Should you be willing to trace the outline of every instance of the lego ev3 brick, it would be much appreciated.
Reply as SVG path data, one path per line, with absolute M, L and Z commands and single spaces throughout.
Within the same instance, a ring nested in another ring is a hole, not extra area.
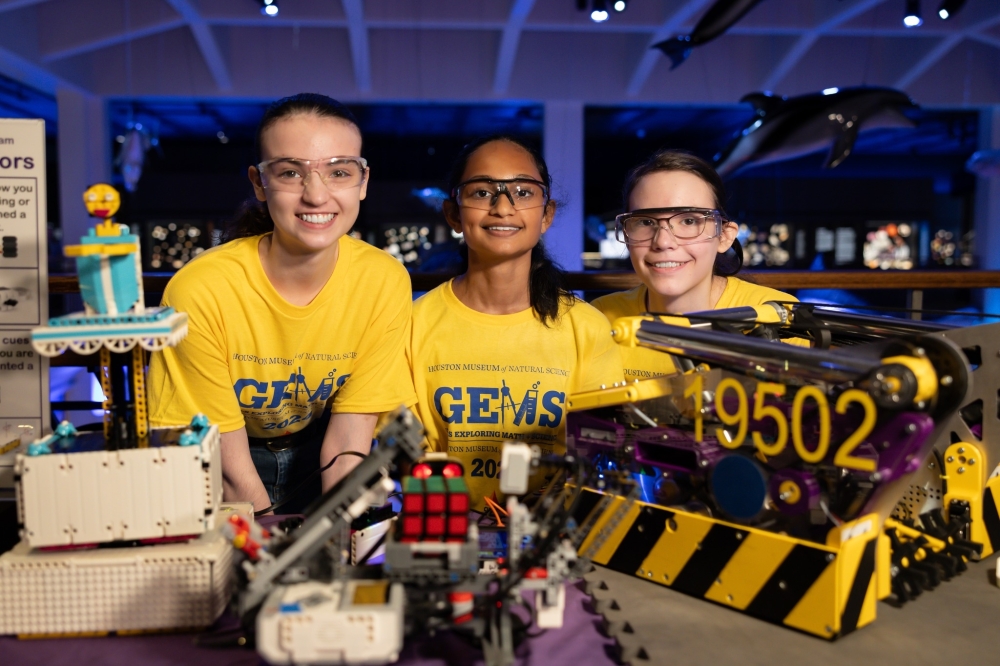
M 403 645 L 404 592 L 402 584 L 379 580 L 335 580 L 331 582 L 312 581 L 277 587 L 267 598 L 257 618 L 257 650 L 268 662 L 274 664 L 379 664 L 395 662 Z
M 33 548 L 52 546 L 92 544 L 121 540 L 135 540 L 200 534 L 215 527 L 217 513 L 222 498 L 221 459 L 218 428 L 213 426 L 198 445 L 180 446 L 173 444 L 143 448 L 112 450 L 94 450 L 33 456 L 18 455 L 16 464 L 19 521 L 23 525 L 21 536 Z M 154 437 L 169 437 L 182 428 L 153 429 Z
M 67 634 L 85 632 L 135 631 L 207 627 L 222 613 L 229 599 L 233 583 L 232 546 L 215 530 L 189 542 L 134 547 L 45 552 L 34 551 L 23 541 L 0 557 L 0 634 Z

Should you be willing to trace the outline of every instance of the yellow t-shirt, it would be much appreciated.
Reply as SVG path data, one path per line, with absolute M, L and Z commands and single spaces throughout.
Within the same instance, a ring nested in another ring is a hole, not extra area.
M 611 336 L 609 323 L 598 311 L 581 300 L 562 307 L 559 319 L 546 328 L 531 309 L 508 315 L 490 315 L 470 309 L 454 295 L 451 280 L 422 296 L 414 305 L 409 357 L 417 399 L 417 412 L 427 431 L 427 445 L 433 451 L 445 451 L 463 463 L 474 508 L 483 510 L 483 496 L 499 497 L 498 480 L 502 443 L 510 439 L 538 445 L 544 453 L 565 453 L 565 403 L 571 394 L 623 381 L 621 355 Z M 541 474 L 531 478 L 533 489 L 542 486 Z
M 206 252 L 177 272 L 168 284 L 162 302 L 190 315 L 188 336 L 177 346 L 152 355 L 149 373 L 150 421 L 155 427 L 188 423 L 193 415 L 201 411 L 225 433 L 245 426 L 250 437 L 267 438 L 295 432 L 305 427 L 330 404 L 334 413 L 381 413 L 416 401 L 405 356 L 412 306 L 410 281 L 406 270 L 387 253 L 346 235 L 339 240 L 339 256 L 332 276 L 314 300 L 303 308 L 284 301 L 268 280 L 258 257 L 259 236 L 236 240 Z
M 793 296 L 771 288 L 747 282 L 734 277 L 729 277 L 725 288 L 714 309 L 724 309 L 737 307 L 762 305 L 769 301 L 798 301 Z M 626 380 L 645 379 L 672 374 L 677 371 L 670 355 L 644 347 L 623 347 L 622 352 Z M 612 324 L 619 317 L 637 316 L 647 312 L 647 286 L 641 285 L 630 290 L 606 295 L 595 299 L 592 305 L 603 313 Z

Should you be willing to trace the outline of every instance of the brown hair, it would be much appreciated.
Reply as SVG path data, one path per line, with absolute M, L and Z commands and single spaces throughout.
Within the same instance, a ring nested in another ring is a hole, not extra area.
M 299 114 L 313 114 L 320 117 L 338 118 L 347 122 L 357 128 L 360 136 L 360 128 L 354 115 L 344 104 L 327 96 L 314 93 L 302 93 L 277 100 L 268 106 L 258 125 L 255 136 L 254 149 L 255 165 L 261 161 L 261 142 L 264 131 L 281 119 Z M 240 238 L 256 236 L 273 231 L 274 223 L 269 213 L 266 202 L 262 202 L 251 196 L 241 204 L 234 217 L 226 226 L 221 237 L 222 243 Z
M 681 171 L 693 174 L 705 182 L 713 193 L 715 207 L 728 222 L 729 220 L 724 208 L 726 197 L 725 187 L 721 177 L 709 163 L 690 153 L 678 150 L 659 150 L 644 162 L 635 167 L 628 173 L 623 188 L 623 206 L 626 211 L 630 209 L 629 202 L 630 196 L 641 179 L 650 174 L 660 172 Z M 733 244 L 729 251 L 719 255 L 716 259 L 713 271 L 715 275 L 726 277 L 733 276 L 739 273 L 743 265 L 743 256 L 742 247 L 738 239 L 734 239 Z

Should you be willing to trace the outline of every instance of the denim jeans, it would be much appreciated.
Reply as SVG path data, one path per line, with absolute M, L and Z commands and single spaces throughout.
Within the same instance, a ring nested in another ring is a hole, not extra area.
M 250 453 L 255 466 L 268 494 L 271 504 L 278 502 L 295 493 L 289 502 L 276 510 L 276 514 L 293 514 L 302 513 L 321 493 L 321 481 L 319 473 L 301 489 L 297 490 L 306 478 L 313 472 L 319 469 L 320 450 L 322 443 L 322 436 L 313 438 L 296 447 L 277 452 L 273 452 L 262 446 L 250 446 Z

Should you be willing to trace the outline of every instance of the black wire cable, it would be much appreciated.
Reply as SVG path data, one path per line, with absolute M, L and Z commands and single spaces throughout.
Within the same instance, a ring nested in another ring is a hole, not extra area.
M 254 511 L 254 517 L 256 518 L 280 508 L 288 503 L 299 493 L 318 475 L 330 468 L 341 456 L 348 455 L 353 455 L 363 459 L 368 457 L 367 454 L 352 450 L 348 450 L 336 455 L 324 466 L 314 471 L 281 500 L 266 508 L 259 511 Z
M 952 310 L 919 309 L 888 306 L 862 305 L 845 305 L 823 304 L 806 302 L 782 301 L 773 301 L 780 304 L 797 305 L 808 305 L 816 308 L 841 311 L 845 311 L 854 309 L 859 310 L 865 310 L 906 313 L 918 313 L 940 315 L 954 315 L 974 318 L 979 317 L 1000 319 L 1000 314 L 990 313 L 967 312 Z

